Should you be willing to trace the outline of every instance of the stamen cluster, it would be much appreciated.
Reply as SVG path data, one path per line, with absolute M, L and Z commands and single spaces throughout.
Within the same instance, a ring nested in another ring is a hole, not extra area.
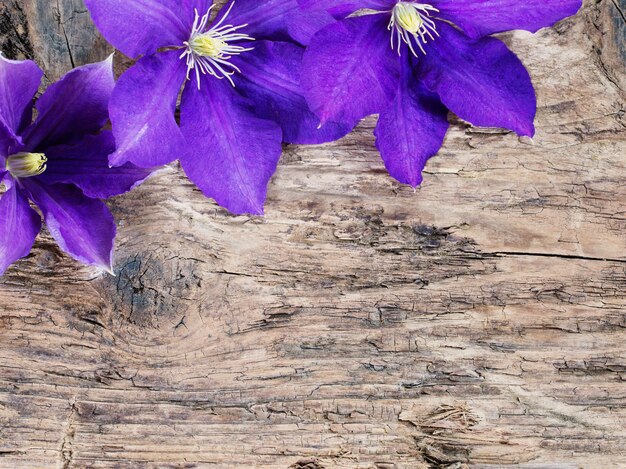
M 433 40 L 439 35 L 436 29 L 436 24 L 430 16 L 432 12 L 439 13 L 438 9 L 428 4 L 424 4 L 400 1 L 393 7 L 391 19 L 388 28 L 392 32 L 391 37 L 391 47 L 397 50 L 400 56 L 402 42 L 406 43 L 414 56 L 418 56 L 413 43 L 417 45 L 423 54 L 426 54 L 423 45 L 427 43 L 428 39 Z
M 236 41 L 254 41 L 252 37 L 238 31 L 249 25 L 245 24 L 237 26 L 224 24 L 234 5 L 234 1 L 224 15 L 217 23 L 207 30 L 209 20 L 214 4 L 210 7 L 205 15 L 201 19 L 197 10 L 190 39 L 183 44 L 187 47 L 179 58 L 186 58 L 187 68 L 187 79 L 189 79 L 192 70 L 195 71 L 198 89 L 201 87 L 200 74 L 213 76 L 219 79 L 227 79 L 234 88 L 235 84 L 231 76 L 236 72 L 240 73 L 240 69 L 228 61 L 234 56 L 253 49 L 230 44 Z

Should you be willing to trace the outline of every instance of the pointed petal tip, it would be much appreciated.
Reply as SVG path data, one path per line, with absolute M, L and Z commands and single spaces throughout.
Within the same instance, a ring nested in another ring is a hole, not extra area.
M 6 57 L 3 53 L 3 51 L 0 51 L 0 60 L 1 60 L 10 64 L 14 64 L 15 65 L 28 63 L 37 68 L 37 70 L 42 73 L 41 74 L 43 77 L 43 72 L 37 63 L 33 60 L 28 59 L 24 60 L 13 60 Z
M 421 187 L 421 186 L 423 182 L 423 178 L 420 174 L 420 176 L 416 178 L 409 182 L 408 183 L 409 186 L 413 189 L 414 193 L 416 193 L 418 188 Z
M 112 153 L 109 155 L 108 160 L 109 168 L 112 168 L 121 166 L 128 162 L 129 161 L 125 158 L 123 153 L 122 152 L 121 154 L 119 150 Z
M 104 272 L 105 272 L 113 277 L 117 277 L 114 271 L 114 260 L 115 240 L 109 256 L 108 262 L 104 263 L 100 266 Z M 117 224 L 115 227 L 115 235 L 117 232 Z
M 415 193 L 417 190 L 421 186 L 423 182 L 423 178 L 422 174 L 416 174 L 410 175 L 394 173 L 390 168 L 388 168 L 389 174 L 394 180 L 403 185 L 408 186 L 412 188 Z
M 318 130 L 322 128 L 323 126 L 327 124 L 330 118 L 330 115 L 326 112 L 325 112 L 321 114 L 317 114 L 319 115 L 319 121 Z
M 536 129 L 533 122 L 529 124 L 525 124 L 521 125 L 518 129 L 515 129 L 515 131 L 520 138 L 532 140 L 536 134 Z
M 102 61 L 103 65 L 105 65 L 110 72 L 113 79 L 115 79 L 114 68 L 114 60 L 115 52 L 112 52 L 106 59 Z
M 111 251 L 110 256 L 110 260 L 107 261 L 103 259 L 93 261 L 88 263 L 83 261 L 80 261 L 99 269 L 103 273 L 109 274 L 114 277 L 116 276 L 113 265 L 113 251 Z

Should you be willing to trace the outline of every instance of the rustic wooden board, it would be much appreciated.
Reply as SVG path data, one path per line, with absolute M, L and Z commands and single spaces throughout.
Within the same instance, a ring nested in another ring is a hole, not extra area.
M 459 468 L 463 467 L 584 468 L 626 467 L 626 176 L 624 0 L 588 0 L 582 13 L 536 35 L 517 33 L 503 36 L 530 69 L 539 95 L 538 135 L 532 142 L 498 130 L 476 129 L 456 120 L 440 155 L 429 164 L 425 184 L 415 192 L 391 181 L 373 147 L 371 118 L 341 142 L 317 147 L 288 147 L 271 187 L 266 218 L 232 217 L 202 196 L 173 165 L 133 193 L 110 202 L 120 226 L 114 277 L 79 265 L 61 253 L 47 234 L 41 235 L 31 256 L 13 266 L 0 281 L 0 468 L 69 467 L 378 468 Z M 4 0 L 0 8 L 0 47 L 11 58 L 35 57 L 53 81 L 75 65 L 105 58 L 111 51 L 95 32 L 81 0 Z

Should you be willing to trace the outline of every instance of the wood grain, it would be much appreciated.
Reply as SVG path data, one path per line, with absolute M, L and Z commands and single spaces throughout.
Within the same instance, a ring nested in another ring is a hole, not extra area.
M 439 156 L 429 163 L 424 185 L 415 192 L 390 180 L 373 146 L 371 118 L 341 142 L 315 147 L 288 146 L 270 190 L 266 218 L 233 217 L 202 196 L 173 165 L 137 190 L 110 203 L 120 226 L 114 277 L 79 265 L 60 252 L 48 234 L 41 235 L 31 256 L 12 267 L 0 281 L 0 468 L 116 468 L 120 467 L 327 468 L 605 468 L 626 466 L 626 188 L 624 0 L 588 0 L 581 14 L 539 34 L 513 33 L 502 36 L 529 68 L 539 96 L 538 133 L 533 142 L 496 129 L 476 129 L 452 117 L 453 127 Z M 35 57 L 53 81 L 73 66 L 104 58 L 111 52 L 94 30 L 81 0 L 6 0 L 0 7 L 0 47 L 12 58 Z

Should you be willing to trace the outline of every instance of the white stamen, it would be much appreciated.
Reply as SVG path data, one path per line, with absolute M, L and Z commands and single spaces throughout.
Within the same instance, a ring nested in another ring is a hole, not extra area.
M 252 37 L 238 31 L 248 26 L 247 24 L 236 26 L 224 23 L 231 11 L 235 2 L 233 1 L 228 9 L 219 21 L 207 30 L 207 27 L 212 9 L 215 5 L 211 6 L 205 15 L 201 19 L 196 9 L 192 31 L 189 41 L 185 42 L 186 50 L 181 54 L 180 59 L 186 58 L 187 68 L 187 79 L 189 80 L 191 72 L 195 71 L 198 89 L 201 87 L 200 75 L 209 75 L 221 80 L 225 78 L 235 87 L 232 77 L 235 73 L 241 73 L 240 69 L 228 61 L 234 56 L 254 49 L 230 44 L 236 41 L 255 41 Z
M 439 13 L 438 9 L 428 4 L 414 3 L 410 2 L 400 1 L 393 8 L 390 22 L 388 28 L 391 32 L 391 45 L 392 49 L 396 49 L 400 56 L 402 42 L 406 43 L 414 56 L 418 56 L 413 43 L 416 43 L 420 50 L 425 56 L 426 52 L 423 46 L 428 43 L 428 39 L 435 40 L 435 36 L 439 37 L 436 27 L 436 24 L 431 17 L 431 12 Z

